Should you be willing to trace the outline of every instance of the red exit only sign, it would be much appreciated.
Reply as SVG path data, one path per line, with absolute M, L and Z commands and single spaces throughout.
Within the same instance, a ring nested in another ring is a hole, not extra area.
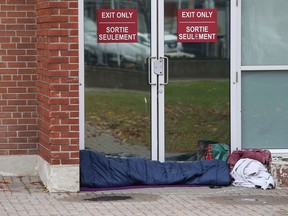
M 217 9 L 178 9 L 178 33 L 177 37 L 179 42 L 217 42 Z
M 106 43 L 125 42 L 129 43 L 134 42 L 138 42 L 137 31 L 138 30 L 137 23 L 137 9 L 97 9 L 97 39 L 98 43 Z

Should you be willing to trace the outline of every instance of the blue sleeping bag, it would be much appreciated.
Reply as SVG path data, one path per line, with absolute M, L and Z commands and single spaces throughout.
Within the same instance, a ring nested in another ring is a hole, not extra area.
M 226 186 L 231 184 L 230 171 L 229 166 L 226 162 L 219 160 L 208 160 L 184 162 L 166 162 L 162 163 L 157 161 L 153 161 L 137 157 L 125 158 L 108 157 L 101 153 L 91 150 L 80 150 L 80 179 L 81 187 L 114 187 L 140 185 L 173 185 L 177 184 L 200 185 Z

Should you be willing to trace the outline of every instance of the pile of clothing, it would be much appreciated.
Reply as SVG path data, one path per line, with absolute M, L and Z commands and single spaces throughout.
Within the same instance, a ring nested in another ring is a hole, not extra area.
M 230 174 L 233 180 L 232 183 L 235 186 L 252 187 L 261 188 L 265 190 L 275 188 L 275 182 L 273 178 L 269 172 L 267 168 L 271 160 L 271 155 L 270 151 L 266 150 L 238 150 L 232 152 L 228 159 L 228 162 L 230 166 L 231 172 Z

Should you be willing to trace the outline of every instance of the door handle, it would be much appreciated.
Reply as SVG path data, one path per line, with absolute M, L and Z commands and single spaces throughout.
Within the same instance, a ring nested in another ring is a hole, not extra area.
M 163 61 L 163 65 L 164 65 L 163 69 L 164 75 L 164 81 L 163 83 L 159 83 L 164 85 L 168 84 L 169 76 L 169 61 L 168 57 L 161 57 L 160 59 L 164 60 Z
M 168 58 L 166 57 L 161 57 L 158 59 L 155 57 L 149 57 L 148 60 L 148 83 L 151 85 L 156 85 L 157 83 L 157 81 L 152 81 L 151 73 L 152 71 L 152 66 L 153 68 L 153 73 L 157 75 L 158 76 L 164 76 L 164 80 L 162 83 L 158 83 L 164 85 L 168 84 L 168 77 L 169 65 Z
M 152 82 L 151 73 L 152 70 L 151 67 L 153 65 L 152 60 L 156 60 L 158 58 L 154 57 L 149 57 L 148 60 L 148 83 L 151 85 L 156 85 L 157 83 L 156 82 Z

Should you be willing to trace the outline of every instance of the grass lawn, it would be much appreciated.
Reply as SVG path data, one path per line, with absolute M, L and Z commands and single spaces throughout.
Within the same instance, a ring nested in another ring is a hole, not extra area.
M 188 152 L 195 151 L 197 140 L 203 139 L 208 140 L 213 140 L 224 143 L 229 143 L 230 137 L 230 131 L 229 88 L 229 81 L 219 80 L 209 81 L 179 81 L 170 82 L 165 89 L 165 106 L 166 150 L 172 152 Z M 86 122 L 103 128 L 110 129 L 114 135 L 128 143 L 133 144 L 150 146 L 150 94 L 146 92 L 131 91 L 123 90 L 91 89 L 85 92 Z

